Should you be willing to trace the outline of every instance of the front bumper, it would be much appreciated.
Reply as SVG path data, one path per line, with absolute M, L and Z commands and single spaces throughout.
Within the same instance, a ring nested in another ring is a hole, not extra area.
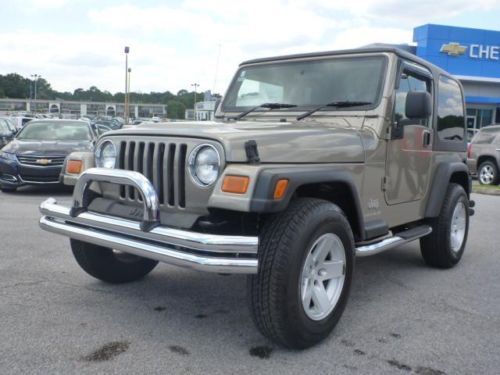
M 0 184 L 9 187 L 18 187 L 26 185 L 44 185 L 59 184 L 59 177 L 62 167 L 60 166 L 38 166 L 21 164 L 18 160 L 10 160 L 0 159 Z
M 176 229 L 160 225 L 158 197 L 150 181 L 138 172 L 119 170 L 93 168 L 83 172 L 76 184 L 73 195 L 73 204 L 72 208 L 59 205 L 52 197 L 41 203 L 40 210 L 42 214 L 40 225 L 42 229 L 86 242 L 152 259 L 174 265 L 210 272 L 252 274 L 257 272 L 258 237 L 244 236 L 215 235 Z M 144 207 L 144 218 L 141 222 L 90 212 L 86 209 L 91 201 L 90 184 L 98 181 L 135 187 L 141 194 Z
M 74 175 L 63 173 L 62 173 L 60 177 L 60 183 L 61 181 L 64 185 L 71 186 L 75 186 L 78 179 L 79 175 Z

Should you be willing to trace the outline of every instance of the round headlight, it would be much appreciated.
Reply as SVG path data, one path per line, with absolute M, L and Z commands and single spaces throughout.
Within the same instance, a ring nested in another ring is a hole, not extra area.
M 116 148 L 111 141 L 105 141 L 97 147 L 95 155 L 96 155 L 96 165 L 101 168 L 109 168 L 111 169 L 115 167 L 116 159 Z
M 219 153 L 215 147 L 211 145 L 204 144 L 197 147 L 191 152 L 189 159 L 189 169 L 191 177 L 198 185 L 205 186 L 212 185 L 218 178 L 220 170 L 220 157 Z

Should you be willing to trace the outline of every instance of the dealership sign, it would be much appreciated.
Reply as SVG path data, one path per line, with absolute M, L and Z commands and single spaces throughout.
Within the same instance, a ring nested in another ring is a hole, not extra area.
M 496 60 L 500 60 L 500 46 L 487 45 L 477 44 L 471 44 L 468 46 L 462 45 L 456 42 L 452 42 L 441 45 L 440 52 L 445 53 L 450 56 L 459 56 L 465 54 L 468 49 L 467 53 L 470 58 L 479 59 Z

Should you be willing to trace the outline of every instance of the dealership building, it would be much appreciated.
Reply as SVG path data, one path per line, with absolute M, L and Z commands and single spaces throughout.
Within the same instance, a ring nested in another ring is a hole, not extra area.
M 414 28 L 413 40 L 417 45 L 412 49 L 416 55 L 438 66 L 452 74 L 461 81 L 465 91 L 467 112 L 467 125 L 469 129 L 476 129 L 496 123 L 500 124 L 500 31 L 485 30 L 429 24 Z
M 82 116 L 115 116 L 124 117 L 125 111 L 124 103 L 81 101 L 49 100 L 15 99 L 8 99 L 2 98 L 0 101 L 0 114 L 15 114 L 20 112 L 33 113 L 39 113 L 57 115 L 61 115 L 66 118 L 78 118 Z M 167 111 L 167 106 L 162 104 L 129 103 L 130 110 L 129 117 L 134 118 L 166 117 Z

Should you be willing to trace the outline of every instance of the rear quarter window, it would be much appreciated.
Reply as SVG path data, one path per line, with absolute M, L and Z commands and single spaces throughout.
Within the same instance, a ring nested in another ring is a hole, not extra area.
M 497 144 L 500 143 L 500 129 L 493 129 L 483 128 L 474 138 L 471 143 L 478 144 L 489 144 L 493 143 Z
M 442 75 L 439 80 L 438 97 L 438 109 L 437 130 L 440 140 L 447 141 L 454 141 L 463 142 L 465 135 L 465 121 L 462 91 L 461 90 L 459 84 L 455 81 Z

